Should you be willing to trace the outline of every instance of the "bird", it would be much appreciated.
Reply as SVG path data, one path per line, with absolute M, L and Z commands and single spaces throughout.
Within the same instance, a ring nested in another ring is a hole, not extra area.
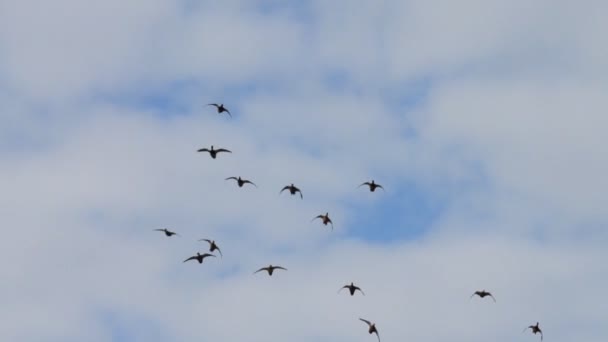
M 322 219 L 322 223 L 325 225 L 327 225 L 329 223 L 331 224 L 331 228 L 333 231 L 333 223 L 331 219 L 330 220 L 329 216 L 327 211 L 325 215 L 323 215 L 321 214 L 315 217 L 311 222 L 317 219 Z
M 380 339 L 378 331 L 375 325 L 375 323 L 371 323 L 370 321 L 360 318 L 360 320 L 366 323 L 369 327 L 368 332 L 370 333 L 368 334 L 376 333 L 379 342 L 380 342 Z
M 251 184 L 256 187 L 258 186 L 254 183 L 248 180 L 246 180 L 242 179 L 239 175 L 238 179 L 237 177 L 229 177 L 224 180 L 227 180 L 232 179 L 236 180 L 239 187 L 243 187 L 244 184 Z
M 370 190 L 370 192 L 374 192 L 376 189 L 377 188 L 381 188 L 384 192 L 384 188 L 382 187 L 383 186 L 374 182 L 376 181 L 372 180 L 371 182 L 365 182 L 358 186 L 360 187 L 364 185 L 368 185 Z
M 492 294 L 491 293 L 484 290 L 480 290 L 482 291 L 476 291 L 472 294 L 470 298 L 471 298 L 476 295 L 477 295 L 482 298 L 489 296 L 496 302 L 496 301 Z
M 222 258 L 224 258 L 223 257 L 222 253 L 220 249 L 214 240 L 206 239 L 201 239 L 197 241 L 204 241 L 208 242 L 210 246 L 209 251 L 211 252 L 215 252 L 213 251 L 218 250 L 219 253 Z
M 163 229 L 153 229 L 156 231 L 160 231 L 164 232 L 167 237 L 172 237 L 170 236 L 175 235 L 180 236 L 180 235 L 174 232 L 170 231 L 165 228 Z
M 280 269 L 288 271 L 287 270 L 285 267 L 269 265 L 268 267 L 264 267 L 259 269 L 252 274 L 255 274 L 264 270 L 268 272 L 269 276 L 273 276 L 272 275 L 275 269 Z
M 532 333 L 535 334 L 540 333 L 541 338 L 541 342 L 543 339 L 543 335 L 542 331 L 539 326 L 539 322 L 537 322 L 536 325 L 531 325 L 523 330 L 522 333 L 526 331 L 528 329 L 532 329 Z
M 357 285 L 356 287 L 352 281 L 350 285 L 347 285 L 349 284 L 343 286 L 338 292 L 338 293 L 342 290 L 346 288 L 349 289 L 350 295 L 353 296 L 356 291 L 357 290 L 358 290 L 364 295 L 365 295 L 363 291 Z
M 222 148 L 220 148 L 216 150 L 212 144 L 210 149 L 204 148 L 197 150 L 197 152 L 209 152 L 210 156 L 214 159 L 216 159 L 217 154 L 221 152 L 222 152 L 232 153 L 232 151 Z
M 207 253 L 201 254 L 197 252 L 197 255 L 193 256 L 190 257 L 183 261 L 184 263 L 190 260 L 196 260 L 200 263 L 198 264 L 202 264 L 204 259 L 207 257 L 216 257 L 215 255 Z
M 297 191 L 298 192 L 299 192 L 302 199 L 303 199 L 303 196 L 301 190 L 295 186 L 294 185 L 292 182 L 291 184 L 284 187 L 280 192 L 280 194 L 285 190 L 289 190 L 291 194 L 291 195 L 295 195 Z
M 225 108 L 223 104 L 211 103 L 212 104 L 208 104 L 208 106 L 215 106 L 217 109 L 218 114 L 220 114 L 224 112 L 228 113 L 231 118 L 232 116 L 229 110 Z

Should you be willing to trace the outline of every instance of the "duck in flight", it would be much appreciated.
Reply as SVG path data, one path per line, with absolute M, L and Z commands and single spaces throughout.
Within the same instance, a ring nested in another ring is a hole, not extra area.
M 542 331 L 539 326 L 539 322 L 537 322 L 536 325 L 531 325 L 523 330 L 522 333 L 526 331 L 527 329 L 531 329 L 533 334 L 535 334 L 539 333 L 541 338 L 541 342 L 543 339 L 543 335 Z
M 212 104 L 208 104 L 208 106 L 215 106 L 217 109 L 218 114 L 220 114 L 224 112 L 228 113 L 228 114 L 231 118 L 232 116 L 229 110 L 225 108 L 223 104 L 211 103 Z
M 155 231 L 160 231 L 164 232 L 164 234 L 168 237 L 172 237 L 170 236 L 175 235 L 180 236 L 180 235 L 174 232 L 167 230 L 169 229 L 163 228 L 165 229 L 155 229 Z
M 331 228 L 333 231 L 333 223 L 331 219 L 329 217 L 328 212 L 324 215 L 319 215 L 314 218 L 313 219 L 311 222 L 317 219 L 322 219 L 322 222 L 324 225 L 331 224 Z
M 380 339 L 379 334 L 375 325 L 375 323 L 371 323 L 370 321 L 360 318 L 360 320 L 366 323 L 368 323 L 367 324 L 369 328 L 368 330 L 369 334 L 375 333 L 377 336 L 379 342 L 380 342 Z
M 291 184 L 284 187 L 280 192 L 280 194 L 284 191 L 288 189 L 291 195 L 295 195 L 298 191 L 299 192 L 302 199 L 303 199 L 303 196 L 301 190 L 295 186 L 294 185 L 292 182 Z
M 217 154 L 221 152 L 232 153 L 232 151 L 222 148 L 220 148 L 216 150 L 212 144 L 210 149 L 204 148 L 197 150 L 197 152 L 209 152 L 210 156 L 214 159 L 216 159 Z
M 338 293 L 342 290 L 346 288 L 349 290 L 351 296 L 353 296 L 356 291 L 357 290 L 358 290 L 364 295 L 365 295 L 363 291 L 357 285 L 356 287 L 352 281 L 350 285 L 344 285 L 338 292 Z
M 494 301 L 495 303 L 496 301 L 492 294 L 491 293 L 484 290 L 480 290 L 482 291 L 476 291 L 472 294 L 470 298 L 471 298 L 476 295 L 480 297 L 481 298 L 483 298 L 487 296 L 491 297 Z
M 267 271 L 270 277 L 273 273 L 275 269 L 280 269 L 288 271 L 287 270 L 285 267 L 269 265 L 268 267 L 264 267 L 259 269 L 252 274 L 255 274 L 261 271 Z
M 372 180 L 371 182 L 365 182 L 358 186 L 360 187 L 364 185 L 370 186 L 369 187 L 370 192 L 374 192 L 376 189 L 377 188 L 381 188 L 384 192 L 384 188 L 382 187 L 383 186 L 374 182 L 376 181 Z
M 196 260 L 200 263 L 198 264 L 202 264 L 204 259 L 207 257 L 216 257 L 215 255 L 207 253 L 201 254 L 197 252 L 197 255 L 193 256 L 190 257 L 183 261 L 184 263 L 190 260 Z
M 236 180 L 239 187 L 243 187 L 244 184 L 251 184 L 256 187 L 258 186 L 254 183 L 248 180 L 246 180 L 242 179 L 239 175 L 238 179 L 237 177 L 229 177 L 224 180 L 228 180 L 232 179 Z
M 210 246 L 209 251 L 211 252 L 215 252 L 213 251 L 217 250 L 222 258 L 224 258 L 223 257 L 222 253 L 220 249 L 214 240 L 206 239 L 201 239 L 197 241 L 204 241 L 208 242 Z

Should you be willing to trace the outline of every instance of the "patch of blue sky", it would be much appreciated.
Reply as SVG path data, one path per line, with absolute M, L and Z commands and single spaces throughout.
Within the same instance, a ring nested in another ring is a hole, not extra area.
M 166 341 L 171 340 L 169 336 L 162 328 L 162 323 L 148 319 L 143 316 L 133 317 L 125 317 L 119 309 L 109 309 L 100 311 L 97 315 L 98 319 L 105 331 L 109 332 L 109 341 L 118 342 L 145 341 Z

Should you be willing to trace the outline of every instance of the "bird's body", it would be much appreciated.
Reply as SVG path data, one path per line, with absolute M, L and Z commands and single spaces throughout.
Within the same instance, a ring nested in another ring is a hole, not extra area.
M 163 228 L 165 229 L 155 229 L 155 231 L 160 231 L 164 232 L 164 234 L 168 237 L 172 237 L 170 236 L 175 235 L 179 236 L 180 235 L 176 233 L 168 230 L 169 229 Z
M 212 104 L 208 104 L 208 106 L 215 106 L 217 109 L 218 114 L 225 112 L 226 112 L 231 118 L 232 116 L 229 110 L 225 108 L 223 104 L 211 103 Z
M 246 184 L 251 184 L 256 187 L 258 186 L 254 183 L 248 180 L 246 180 L 242 179 L 239 175 L 238 179 L 237 177 L 229 177 L 224 180 L 226 180 L 233 179 L 237 181 L 237 185 L 240 187 L 243 187 L 245 183 Z
M 367 185 L 369 188 L 370 192 L 374 192 L 377 188 L 381 188 L 384 192 L 384 189 L 382 185 L 375 183 L 375 181 L 373 180 L 370 182 L 365 182 L 358 186 L 360 187 L 364 185 Z
M 346 288 L 349 290 L 351 296 L 353 296 L 356 291 L 357 290 L 358 290 L 364 295 L 365 295 L 363 291 L 357 285 L 356 287 L 352 281 L 350 285 L 344 285 L 338 292 Z
M 536 325 L 530 325 L 529 327 L 525 328 L 523 332 L 524 332 L 528 329 L 531 329 L 533 334 L 535 334 L 539 333 L 541 338 L 541 342 L 543 339 L 543 333 L 539 326 L 539 322 L 537 322 Z
M 201 254 L 197 252 L 197 255 L 190 257 L 183 261 L 184 262 L 186 262 L 190 260 L 196 260 L 200 263 L 198 264 L 202 264 L 204 259 L 207 257 L 215 257 L 215 255 L 207 253 Z
M 222 152 L 231 153 L 232 153 L 231 151 L 223 148 L 216 149 L 215 150 L 213 145 L 212 144 L 210 149 L 204 148 L 197 150 L 197 152 L 208 152 L 213 159 L 216 159 L 218 153 Z
M 201 239 L 198 241 L 204 241 L 208 242 L 210 246 L 209 251 L 211 252 L 215 252 L 213 251 L 217 250 L 222 258 L 224 258 L 223 257 L 222 253 L 220 249 L 214 240 L 206 239 Z
M 290 194 L 293 195 L 294 195 L 299 192 L 302 199 L 303 197 L 301 190 L 298 188 L 292 183 L 292 184 L 286 186 L 279 192 L 281 193 L 285 190 L 289 190 Z
M 495 303 L 496 301 L 494 297 L 491 293 L 484 290 L 480 290 L 482 291 L 476 291 L 472 294 L 470 298 L 471 298 L 476 295 L 480 297 L 481 298 L 483 298 L 487 296 L 491 297 L 494 301 Z
M 379 342 L 380 342 L 380 339 L 378 331 L 375 325 L 375 323 L 371 323 L 370 321 L 360 318 L 360 320 L 366 323 L 367 323 L 369 330 L 368 328 L 368 333 L 370 334 L 375 333 L 377 336 Z
M 330 224 L 333 231 L 333 223 L 331 219 L 330 219 L 327 211 L 325 215 L 319 215 L 314 218 L 313 218 L 312 222 L 313 221 L 317 219 L 321 219 L 323 224 L 326 225 L 329 223 Z
M 275 269 L 280 269 L 288 271 L 287 270 L 287 269 L 283 267 L 279 266 L 268 265 L 270 266 L 261 268 L 254 272 L 254 274 L 259 272 L 262 271 L 267 271 L 270 277 L 273 273 Z

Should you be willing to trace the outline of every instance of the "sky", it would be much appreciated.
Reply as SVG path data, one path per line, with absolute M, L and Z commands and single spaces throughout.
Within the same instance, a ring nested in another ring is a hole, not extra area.
M 601 293 L 608 287 L 608 149 L 605 136 L 608 125 L 608 24 L 604 19 L 607 1 L 387 1 L 220 1 L 191 0 L 75 1 L 0 0 L 0 215 L 3 233 L 0 242 L 0 340 L 21 342 L 130 341 L 375 341 L 360 318 L 376 322 L 382 341 L 538 341 L 540 337 L 522 329 L 539 321 L 547 342 L 608 341 L 608 298 Z M 208 248 L 201 238 L 215 239 L 224 255 L 199 263 L 181 261 Z M 212 145 L 233 151 L 213 159 L 195 151 Z M 365 296 L 336 292 L 351 281 L 363 289 Z M 269 275 L 252 272 L 271 263 L 289 269 Z M 242 176 L 259 186 L 239 188 L 225 177 Z M 334 231 L 311 218 L 327 211 L 334 222 Z M 386 188 L 372 193 L 357 185 L 373 179 Z M 279 190 L 292 182 L 302 190 L 303 199 Z M 469 298 L 475 290 L 490 290 L 497 300 Z M 224 103 L 234 118 L 219 114 L 207 103 Z M 166 238 L 158 228 L 168 228 L 182 235 Z

